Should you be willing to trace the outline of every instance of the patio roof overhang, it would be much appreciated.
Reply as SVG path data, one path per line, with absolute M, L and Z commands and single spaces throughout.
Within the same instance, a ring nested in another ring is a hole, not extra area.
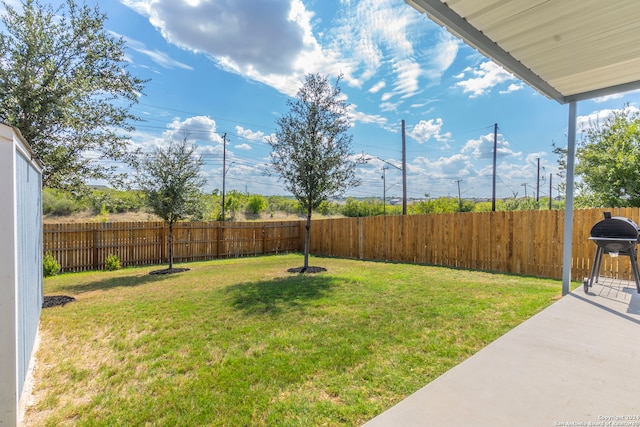
M 569 292 L 571 279 L 574 175 L 576 120 L 576 102 L 640 88 L 640 1 L 636 0 L 404 0 L 410 5 L 497 63 L 549 98 L 562 104 L 569 103 L 568 141 L 563 264 L 563 295 Z

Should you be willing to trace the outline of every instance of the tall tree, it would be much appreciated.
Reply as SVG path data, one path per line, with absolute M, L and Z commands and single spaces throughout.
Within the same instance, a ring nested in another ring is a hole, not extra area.
M 304 265 L 301 272 L 308 270 L 308 260 L 312 212 L 324 201 L 331 197 L 342 195 L 348 188 L 360 184 L 355 175 L 355 162 L 350 151 L 352 136 L 347 133 L 350 126 L 348 114 L 349 106 L 341 95 L 338 78 L 335 85 L 331 85 L 327 77 L 316 74 L 308 74 L 295 99 L 287 102 L 289 112 L 277 120 L 278 129 L 269 143 L 272 149 L 271 162 L 274 172 L 282 178 L 286 189 L 293 194 L 307 214 L 304 253 Z
M 585 135 L 577 150 L 576 174 L 581 178 L 581 197 L 586 198 L 591 206 L 617 207 L 622 206 L 640 207 L 640 112 L 631 109 L 628 106 L 621 110 L 617 110 L 602 123 L 592 123 L 586 131 Z
M 195 152 L 196 146 L 188 142 L 188 135 L 185 136 L 181 142 L 172 141 L 165 147 L 159 147 L 152 153 L 144 157 L 137 174 L 137 182 L 145 197 L 145 203 L 152 212 L 161 218 L 167 223 L 169 228 L 168 243 L 168 256 L 169 266 L 167 272 L 173 272 L 173 227 L 175 223 L 197 213 L 200 206 L 200 189 L 206 182 L 201 174 L 202 160 Z
M 136 78 L 126 71 L 125 46 L 123 39 L 116 39 L 103 27 L 106 17 L 96 6 L 92 8 L 69 0 L 57 8 L 37 0 L 23 0 L 21 10 L 14 9 L 2 0 L 6 12 L 2 17 L 3 31 L 0 35 L 0 118 L 19 129 L 44 165 L 43 186 L 74 191 L 84 188 L 88 180 L 106 180 L 116 183 L 122 176 L 111 160 L 135 166 L 135 154 L 127 149 L 127 138 L 123 132 L 134 130 L 132 123 L 139 119 L 130 112 L 130 107 L 136 103 L 146 81 Z

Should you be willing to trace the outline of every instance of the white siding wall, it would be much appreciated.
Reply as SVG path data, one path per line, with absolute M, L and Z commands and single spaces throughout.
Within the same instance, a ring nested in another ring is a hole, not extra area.
M 18 318 L 18 393 L 21 394 L 33 348 L 34 339 L 37 332 L 43 299 L 42 266 L 42 237 L 41 176 L 39 171 L 20 153 L 16 159 L 17 242 L 17 258 Z
M 43 296 L 42 262 L 41 169 L 38 162 L 31 159 L 31 152 L 27 144 L 17 131 L 10 127 L 0 123 L 0 425 L 13 425 L 17 424 L 19 399 L 24 383 L 36 336 Z

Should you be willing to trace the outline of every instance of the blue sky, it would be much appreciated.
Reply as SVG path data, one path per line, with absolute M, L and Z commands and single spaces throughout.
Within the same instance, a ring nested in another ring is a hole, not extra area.
M 226 188 L 268 195 L 285 194 L 281 180 L 266 175 L 270 149 L 265 139 L 275 132 L 275 119 L 288 111 L 286 100 L 295 95 L 306 73 L 317 72 L 335 77 L 342 72 L 341 88 L 351 106 L 353 155 L 365 154 L 370 160 L 356 170 L 363 183 L 346 194 L 359 197 L 383 197 L 382 167 L 389 163 L 401 166 L 401 120 L 406 122 L 407 171 L 408 197 L 458 196 L 457 179 L 464 198 L 491 198 L 492 176 L 493 124 L 498 123 L 497 193 L 499 197 L 534 195 L 537 178 L 537 158 L 542 168 L 541 197 L 547 196 L 549 173 L 557 186 L 557 158 L 552 152 L 552 143 L 565 146 L 568 108 L 542 96 L 400 0 L 226 0 L 109 0 L 98 3 L 108 17 L 106 29 L 126 40 L 130 73 L 150 80 L 134 112 L 145 119 L 131 136 L 132 143 L 146 150 L 189 131 L 205 160 L 206 190 L 222 187 L 222 134 L 228 135 Z M 578 103 L 579 127 L 629 103 L 634 109 L 640 105 L 640 92 Z M 390 166 L 385 172 L 387 197 L 402 195 L 401 172 Z

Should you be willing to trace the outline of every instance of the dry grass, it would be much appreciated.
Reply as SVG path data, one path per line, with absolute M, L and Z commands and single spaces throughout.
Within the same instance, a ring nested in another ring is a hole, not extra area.
M 91 211 L 83 211 L 68 215 L 45 215 L 42 222 L 51 224 L 62 223 L 78 223 L 101 222 L 133 222 L 156 221 L 163 221 L 158 216 L 142 211 L 136 211 L 120 213 L 110 213 L 106 215 L 97 215 Z M 272 214 L 264 213 L 257 215 L 242 213 L 237 213 L 233 221 L 280 221 L 299 220 L 306 219 L 305 215 L 293 214 L 288 214 L 284 212 L 276 212 Z M 318 214 L 314 214 L 313 217 L 315 219 L 328 217 Z

